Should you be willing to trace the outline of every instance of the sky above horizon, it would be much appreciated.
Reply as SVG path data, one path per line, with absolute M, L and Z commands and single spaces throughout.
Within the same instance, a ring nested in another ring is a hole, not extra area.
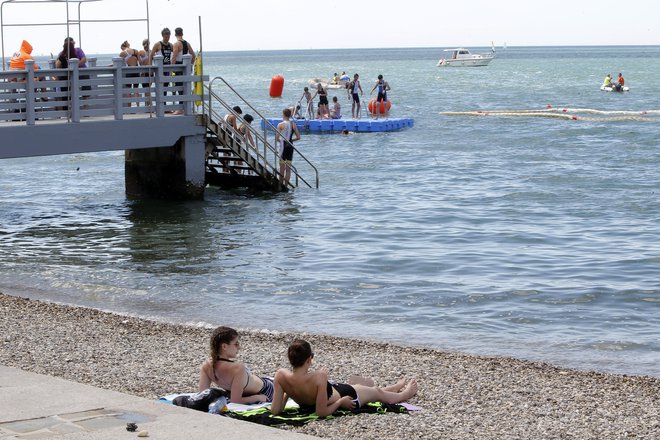
M 357 1 L 328 3 L 321 6 L 302 1 L 280 0 L 262 0 L 226 2 L 215 0 L 150 0 L 148 4 L 149 14 L 149 35 L 152 44 L 159 40 L 162 27 L 182 27 L 186 38 L 197 51 L 200 47 L 199 16 L 202 22 L 202 42 L 204 51 L 366 48 L 488 46 L 493 42 L 495 46 L 610 45 L 660 45 L 660 2 L 648 0 L 632 0 L 624 3 L 612 0 L 556 0 L 550 3 L 521 0 L 466 0 L 449 4 L 416 0 Z M 3 45 L 6 58 L 17 50 L 23 38 L 34 46 L 34 55 L 46 55 L 60 51 L 67 30 L 65 25 L 18 27 L 7 24 L 44 22 L 66 23 L 66 4 L 27 4 L 5 4 L 3 8 Z M 127 39 L 133 48 L 141 48 L 141 41 L 148 34 L 145 20 L 125 23 L 82 23 L 80 39 L 77 26 L 70 27 L 70 31 L 86 52 L 104 54 L 119 52 L 120 43 Z M 83 4 L 81 18 L 89 20 L 108 19 L 146 19 L 147 13 L 146 0 L 101 0 Z M 77 6 L 69 5 L 69 15 L 77 19 Z

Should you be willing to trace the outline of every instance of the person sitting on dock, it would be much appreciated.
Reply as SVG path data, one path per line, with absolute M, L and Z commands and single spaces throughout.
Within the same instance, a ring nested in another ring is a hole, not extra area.
M 232 403 L 246 404 L 272 401 L 274 388 L 272 379 L 268 377 L 261 377 L 253 374 L 245 364 L 235 361 L 240 347 L 238 332 L 232 328 L 221 326 L 214 330 L 210 339 L 210 357 L 200 366 L 199 392 L 209 388 L 212 383 L 230 392 L 230 399 Z
M 275 141 L 278 146 L 278 152 L 280 156 L 280 165 L 279 170 L 280 178 L 284 186 L 287 187 L 290 180 L 291 166 L 294 150 L 293 141 L 300 140 L 301 136 L 297 125 L 292 121 L 290 119 L 292 115 L 290 107 L 283 110 L 283 121 L 278 124 L 275 139 Z
M 383 388 L 375 386 L 373 380 L 357 376 L 353 376 L 347 383 L 339 383 L 328 380 L 327 370 L 310 371 L 314 356 L 310 344 L 306 341 L 300 339 L 292 341 L 288 349 L 288 358 L 293 370 L 281 369 L 276 372 L 274 380 L 274 392 L 271 408 L 272 415 L 279 415 L 283 410 L 288 396 L 303 408 L 308 408 L 321 417 L 328 416 L 340 408 L 351 410 L 355 409 L 370 402 L 381 402 L 389 404 L 401 403 L 413 397 L 417 392 L 418 386 L 414 379 L 407 382 L 403 379 L 392 385 Z
M 331 118 L 334 119 L 340 119 L 341 117 L 341 106 L 338 101 L 338 99 L 335 95 L 332 100 L 333 100 L 333 106 L 331 114 Z

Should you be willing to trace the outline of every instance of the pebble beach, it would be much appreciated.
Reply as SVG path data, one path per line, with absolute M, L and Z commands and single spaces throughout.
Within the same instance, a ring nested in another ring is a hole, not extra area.
M 303 337 L 313 345 L 316 367 L 327 367 L 331 378 L 343 380 L 354 374 L 370 377 L 379 385 L 388 385 L 403 377 L 418 379 L 419 393 L 408 402 L 423 409 L 406 414 L 364 414 L 314 422 L 302 427 L 281 428 L 332 439 L 416 438 L 421 439 L 624 439 L 660 439 L 660 378 L 609 374 L 560 368 L 549 364 L 497 357 L 486 357 L 321 335 L 239 329 L 241 336 L 240 359 L 260 375 L 272 375 L 279 368 L 287 366 L 286 349 L 292 338 Z M 210 328 L 171 324 L 83 308 L 26 299 L 0 294 L 1 336 L 0 364 L 152 399 L 169 393 L 196 391 L 199 365 L 207 357 Z

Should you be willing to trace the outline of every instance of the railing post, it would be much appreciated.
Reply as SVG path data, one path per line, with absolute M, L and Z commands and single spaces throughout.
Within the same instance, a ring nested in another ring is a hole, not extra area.
M 27 70 L 25 87 L 26 91 L 26 125 L 35 125 L 35 89 L 34 68 L 34 64 L 35 64 L 33 60 L 26 60 L 25 62 L 26 72 Z
M 94 68 L 96 67 L 97 59 L 96 57 L 88 57 L 86 63 L 88 68 Z M 93 98 L 99 96 L 97 95 L 98 85 L 96 84 L 91 84 L 90 87 L 90 92 L 89 96 Z M 91 80 L 97 78 L 97 73 L 95 72 L 89 72 L 91 73 L 85 75 Z
M 182 56 L 182 61 L 185 68 L 184 76 L 190 76 L 193 72 L 192 55 L 186 54 Z M 193 89 L 191 81 L 183 81 L 183 97 L 191 98 Z M 191 115 L 193 111 L 193 104 L 192 99 L 187 101 L 183 101 L 185 115 Z
M 71 100 L 70 106 L 71 114 L 71 118 L 72 122 L 80 122 L 80 92 L 79 69 L 79 61 L 77 58 L 69 59 L 68 66 L 71 73 L 70 78 L 71 83 L 69 88 Z
M 124 64 L 124 59 L 120 57 L 115 57 L 112 59 L 114 70 L 114 110 L 115 120 L 123 120 L 123 86 L 122 81 L 123 75 L 122 68 Z
M 163 90 L 164 86 L 163 81 L 163 55 L 156 55 L 153 59 L 153 64 L 156 68 L 156 74 L 154 79 L 155 87 L 156 114 L 157 117 L 164 117 L 164 95 Z

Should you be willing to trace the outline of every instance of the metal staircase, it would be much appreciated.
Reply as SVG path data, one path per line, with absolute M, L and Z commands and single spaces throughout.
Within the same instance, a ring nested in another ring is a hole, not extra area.
M 277 129 L 221 77 L 215 77 L 207 85 L 208 101 L 202 103 L 206 126 L 206 184 L 226 188 L 245 188 L 281 192 L 303 185 L 312 188 L 319 186 L 318 170 L 298 149 L 294 151 L 294 160 L 298 166 L 291 169 L 291 180 L 286 184 L 279 172 L 279 157 L 275 143 L 275 134 Z M 237 100 L 242 108 L 249 109 L 257 122 L 260 117 L 263 121 L 263 129 L 246 124 L 253 140 L 252 144 L 220 115 L 224 113 L 234 115 L 238 123 L 244 122 L 243 118 L 233 110 Z M 217 81 L 234 102 L 231 106 L 212 89 Z

